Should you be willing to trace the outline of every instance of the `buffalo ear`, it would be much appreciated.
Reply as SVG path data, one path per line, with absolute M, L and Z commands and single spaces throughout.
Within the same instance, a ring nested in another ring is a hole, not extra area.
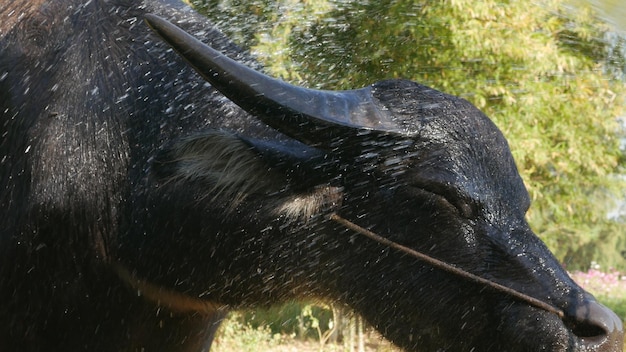
M 153 159 L 151 170 L 158 183 L 165 185 L 175 185 L 187 188 L 193 184 L 205 194 L 199 194 L 198 198 L 213 198 L 225 196 L 241 200 L 253 194 L 273 194 L 287 190 L 299 191 L 327 183 L 333 178 L 337 177 L 336 161 L 321 151 L 297 142 L 272 142 L 243 137 L 227 131 L 214 130 L 182 139 L 165 148 Z
M 329 154 L 296 141 L 280 142 L 239 137 L 273 169 L 286 177 L 284 193 L 277 197 L 269 210 L 272 214 L 283 218 L 288 222 L 299 222 L 305 225 L 309 220 L 339 210 L 343 202 L 344 190 L 341 184 L 343 175 L 346 171 L 341 160 Z
M 285 176 L 286 185 L 293 190 L 300 190 L 307 189 L 323 184 L 330 184 L 339 179 L 343 173 L 342 164 L 340 159 L 334 155 L 296 141 L 271 141 L 246 137 L 242 136 L 237 136 L 246 144 L 266 163 L 269 168 Z
M 151 167 L 151 173 L 159 184 L 177 188 L 188 189 L 192 188 L 198 190 L 197 199 L 213 199 L 223 196 L 234 199 L 243 199 L 252 194 L 266 194 L 276 192 L 283 188 L 285 177 L 272 171 L 268 166 L 250 146 L 232 133 L 218 130 L 214 130 L 191 136 L 178 140 L 161 150 L 153 160 Z

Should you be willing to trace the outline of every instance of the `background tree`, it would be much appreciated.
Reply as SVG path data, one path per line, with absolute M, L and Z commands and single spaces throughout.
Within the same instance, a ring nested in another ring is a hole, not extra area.
M 568 10 L 563 0 L 524 1 L 462 0 L 380 0 L 374 1 L 314 0 L 198 1 L 194 4 L 202 9 L 230 35 L 251 49 L 264 64 L 270 74 L 293 82 L 318 88 L 335 89 L 357 88 L 386 78 L 408 78 L 468 99 L 494 120 L 507 137 L 521 173 L 532 197 L 533 204 L 527 218 L 533 228 L 569 268 L 586 268 L 593 259 L 603 265 L 626 269 L 626 232 L 624 219 L 606 217 L 626 188 L 624 180 L 615 176 L 624 172 L 624 158 L 620 146 L 620 127 L 616 118 L 624 114 L 625 91 L 623 81 L 624 69 L 623 40 L 608 37 L 609 30 L 588 9 Z

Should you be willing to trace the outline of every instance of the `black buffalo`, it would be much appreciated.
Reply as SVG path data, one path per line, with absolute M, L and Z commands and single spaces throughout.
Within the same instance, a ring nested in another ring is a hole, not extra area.
M 317 297 L 344 303 L 358 311 L 385 336 L 408 351 L 622 351 L 622 326 L 618 318 L 573 282 L 523 219 L 530 201 L 503 136 L 488 118 L 466 101 L 405 80 L 383 81 L 362 89 L 344 92 L 315 91 L 284 85 L 210 51 L 151 13 L 167 18 L 221 52 L 251 67 L 259 67 L 203 18 L 176 1 L 87 0 L 5 0 L 0 3 L 0 315 L 0 351 L 196 351 L 209 348 L 214 331 L 227 310 L 274 304 L 295 298 Z M 364 237 L 329 218 L 334 213 L 387 238 L 538 299 L 564 312 L 563 317 L 497 291 L 458 277 Z M 207 84 L 175 51 L 212 82 Z M 175 50 L 148 27 L 144 18 Z

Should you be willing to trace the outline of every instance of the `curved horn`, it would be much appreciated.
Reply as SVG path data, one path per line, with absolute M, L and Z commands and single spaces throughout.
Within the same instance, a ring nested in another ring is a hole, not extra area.
M 155 15 L 146 15 L 146 21 L 151 28 L 177 51 L 196 70 L 210 83 L 232 101 L 250 113 L 256 116 L 272 127 L 307 144 L 320 145 L 328 144 L 331 138 L 342 138 L 361 133 L 367 130 L 403 135 L 408 134 L 390 119 L 386 112 L 378 108 L 372 96 L 372 87 L 346 91 L 328 91 L 309 89 L 292 85 L 265 75 L 227 57 L 201 42 L 175 25 Z

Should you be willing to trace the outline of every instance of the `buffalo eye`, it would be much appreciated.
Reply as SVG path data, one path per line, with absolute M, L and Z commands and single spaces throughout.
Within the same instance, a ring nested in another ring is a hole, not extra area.
M 428 199 L 428 202 L 436 202 L 451 210 L 456 212 L 462 217 L 468 219 L 472 219 L 476 217 L 477 213 L 477 205 L 470 197 L 457 188 L 447 184 L 428 182 L 410 186 L 411 193 L 419 199 Z

